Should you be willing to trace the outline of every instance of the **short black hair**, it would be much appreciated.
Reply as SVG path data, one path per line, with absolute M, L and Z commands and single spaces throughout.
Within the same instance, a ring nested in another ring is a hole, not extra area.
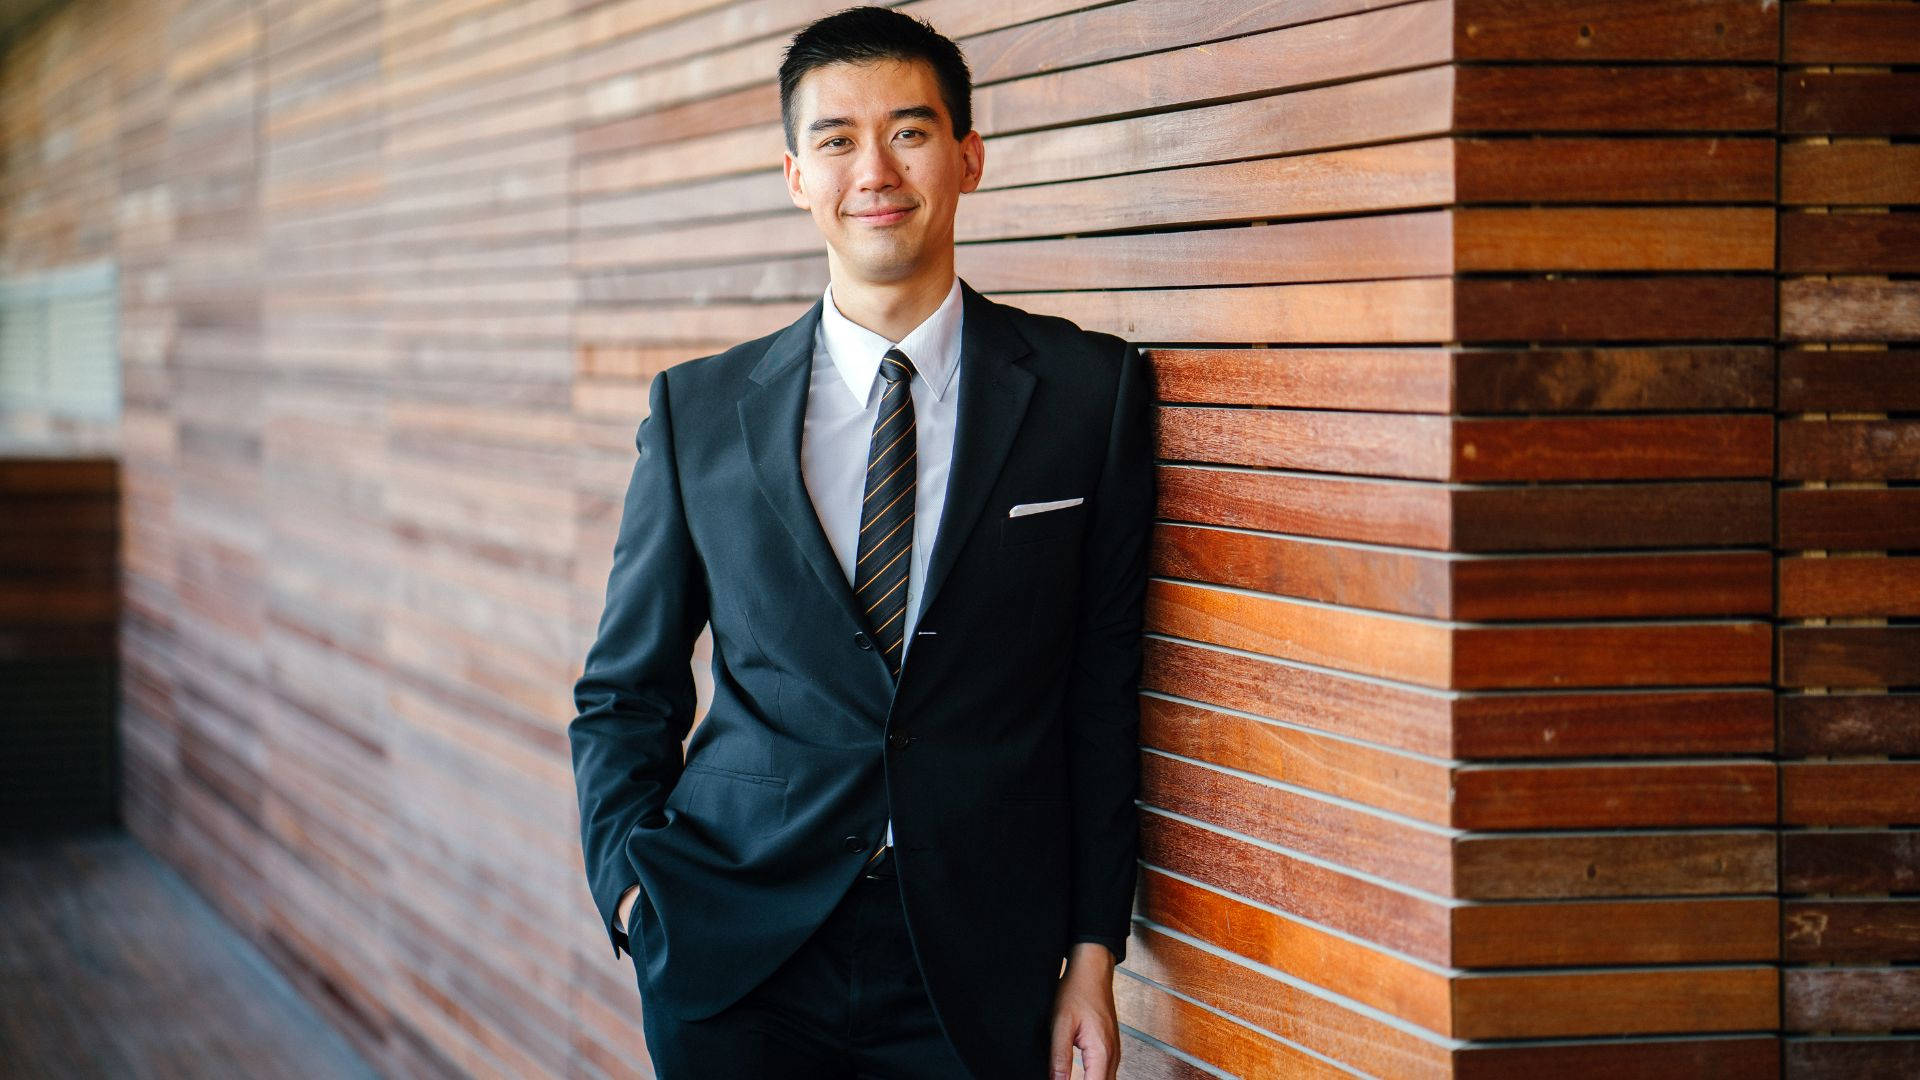
M 863 6 L 845 9 L 815 21 L 796 34 L 786 50 L 779 72 L 782 120 L 788 152 L 798 153 L 794 99 L 803 76 L 810 71 L 834 63 L 863 63 L 884 60 L 924 60 L 931 66 L 952 125 L 955 140 L 963 139 L 972 128 L 970 71 L 960 48 L 925 21 L 892 8 L 877 6 Z

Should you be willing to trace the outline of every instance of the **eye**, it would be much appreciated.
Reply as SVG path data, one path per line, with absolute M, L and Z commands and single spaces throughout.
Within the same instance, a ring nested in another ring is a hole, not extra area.
M 907 135 L 918 135 L 923 136 L 925 133 L 917 129 L 904 129 L 898 134 Z
M 836 136 L 821 144 L 821 148 L 826 148 L 831 147 L 834 143 L 847 141 L 842 137 Z

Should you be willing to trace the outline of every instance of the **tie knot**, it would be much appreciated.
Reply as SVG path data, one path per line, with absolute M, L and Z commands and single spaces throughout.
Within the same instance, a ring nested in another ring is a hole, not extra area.
M 881 371 L 884 378 L 890 383 L 912 378 L 914 368 L 909 358 L 897 348 L 890 348 L 884 355 Z

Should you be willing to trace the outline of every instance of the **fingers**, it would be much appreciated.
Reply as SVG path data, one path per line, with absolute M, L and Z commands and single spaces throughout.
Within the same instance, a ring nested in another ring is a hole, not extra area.
M 1063 1011 L 1056 1014 L 1052 1030 L 1050 1058 L 1050 1080 L 1070 1080 L 1072 1061 L 1072 1039 L 1075 1026 L 1070 1014 Z
M 1113 1080 L 1117 1064 L 1105 1039 L 1101 1038 L 1089 1038 L 1087 1045 L 1082 1046 L 1082 1062 L 1086 1080 Z

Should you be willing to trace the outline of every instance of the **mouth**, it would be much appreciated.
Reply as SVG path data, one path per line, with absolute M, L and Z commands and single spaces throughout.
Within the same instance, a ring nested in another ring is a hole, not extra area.
M 891 225 L 903 220 L 913 211 L 914 207 L 899 207 L 851 215 L 855 220 L 868 225 L 879 226 Z

